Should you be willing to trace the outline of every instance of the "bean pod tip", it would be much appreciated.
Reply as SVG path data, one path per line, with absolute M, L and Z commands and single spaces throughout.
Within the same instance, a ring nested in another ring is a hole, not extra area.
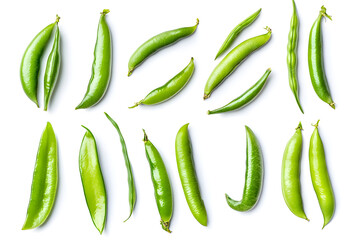
M 104 16 L 110 12 L 110 10 L 108 9 L 104 9 L 100 14 L 104 15 Z
M 321 7 L 320 13 L 325 17 L 331 20 L 332 20 L 332 17 L 326 13 L 326 9 L 324 5 Z

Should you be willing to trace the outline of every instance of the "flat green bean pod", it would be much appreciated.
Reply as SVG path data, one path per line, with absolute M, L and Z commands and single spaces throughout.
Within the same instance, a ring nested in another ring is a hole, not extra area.
M 208 114 L 224 113 L 225 112 L 237 110 L 242 108 L 252 102 L 261 92 L 264 87 L 271 72 L 271 71 L 270 67 L 264 74 L 253 86 L 240 96 L 224 106 L 217 109 L 210 111 L 209 109 Z
M 251 129 L 247 126 L 245 126 L 246 132 L 246 167 L 245 184 L 243 192 L 243 197 L 241 201 L 234 200 L 225 193 L 227 203 L 232 209 L 243 212 L 248 211 L 254 208 L 260 197 L 262 189 L 263 183 L 264 168 L 263 165 L 263 157 L 260 145 L 256 137 Z
M 322 6 L 319 14 L 311 29 L 309 37 L 308 58 L 309 70 L 312 84 L 315 91 L 319 98 L 330 105 L 335 110 L 335 104 L 331 97 L 330 90 L 324 68 L 323 57 L 322 41 L 321 22 L 322 18 L 325 17 L 332 20 L 330 16 L 326 13 L 326 7 Z
M 94 55 L 94 60 L 92 66 L 92 74 L 84 97 L 81 103 L 74 109 L 81 109 L 88 108 L 98 103 L 104 96 L 109 85 L 111 77 L 112 59 L 112 49 L 111 34 L 108 26 L 105 17 L 111 10 L 105 8 L 101 14 L 98 26 L 97 34 L 97 38 L 95 46 Z
M 110 121 L 117 131 L 119 136 L 122 147 L 122 150 L 127 170 L 128 178 L 129 198 L 129 202 L 130 212 L 128 218 L 123 222 L 125 222 L 131 217 L 136 201 L 136 190 L 133 176 L 131 163 L 128 156 L 126 144 L 119 127 L 117 123 L 105 112 L 104 113 L 108 119 Z
M 157 88 L 152 91 L 143 99 L 138 102 L 133 106 L 128 108 L 134 108 L 141 104 L 147 105 L 151 105 L 161 103 L 168 100 L 173 97 L 181 91 L 186 85 L 189 81 L 193 73 L 195 68 L 193 60 L 193 58 L 191 58 L 191 60 L 189 64 L 180 72 L 166 83 L 164 85 Z
M 281 181 L 282 193 L 286 204 L 292 213 L 298 217 L 302 218 L 309 221 L 304 211 L 303 207 L 303 203 L 301 193 L 300 175 L 301 167 L 300 167 L 302 147 L 302 133 L 301 135 L 302 128 L 301 121 L 297 128 L 295 133 L 292 137 L 288 142 L 284 151 L 282 163 Z
M 151 38 L 145 42 L 139 47 L 135 51 L 130 58 L 128 64 L 128 76 L 130 76 L 136 67 L 142 63 L 146 59 L 153 54 L 161 49 L 174 43 L 185 37 L 192 35 L 196 30 L 199 23 L 199 19 L 197 19 L 196 24 L 191 27 L 185 27 L 163 32 Z
M 230 47 L 235 40 L 238 35 L 247 27 L 256 20 L 259 15 L 261 11 L 261 7 L 260 9 L 247 18 L 236 26 L 229 34 L 223 43 L 218 52 L 215 58 L 215 60 L 225 51 Z
M 208 79 L 205 86 L 204 91 L 204 97 L 203 95 L 204 100 L 210 97 L 211 93 L 236 69 L 243 60 L 253 52 L 268 42 L 271 36 L 271 29 L 268 27 L 266 27 L 267 33 L 262 35 L 251 38 L 241 43 L 228 53 L 222 60 L 214 69 Z
M 39 74 L 41 57 L 42 57 L 45 49 L 49 41 L 55 25 L 56 25 L 60 18 L 57 15 L 56 21 L 50 24 L 38 33 L 31 42 L 28 46 L 22 58 L 20 69 L 20 77 L 22 86 L 24 91 L 31 101 L 32 100 L 39 108 L 37 97 L 38 78 Z
M 58 78 L 60 67 L 61 62 L 60 47 L 60 34 L 58 24 L 57 22 L 55 27 L 56 29 L 55 36 L 53 46 L 48 58 L 46 67 L 45 71 L 44 82 L 44 110 L 47 111 L 48 106 L 51 96 L 56 84 Z
M 144 134 L 144 139 L 143 139 L 145 147 L 145 152 L 150 166 L 152 182 L 154 187 L 154 191 L 157 207 L 161 218 L 160 223 L 163 229 L 168 232 L 171 233 L 169 228 L 173 210 L 173 204 L 172 191 L 170 181 L 166 169 L 165 165 L 162 159 L 160 154 L 156 148 L 149 140 L 144 129 Z
M 33 176 L 30 199 L 27 211 L 26 219 L 24 224 L 22 230 L 32 229 L 40 226 L 45 222 L 50 214 L 55 201 L 57 191 L 58 179 L 58 161 L 57 140 L 53 129 L 50 123 L 48 122 L 45 129 L 42 134 L 39 145 L 36 160 Z
M 202 200 L 199 186 L 194 163 L 192 151 L 191 140 L 188 131 L 188 124 L 184 124 L 179 130 L 176 137 L 175 144 L 175 148 L 177 164 L 179 174 L 182 186 L 187 203 L 193 215 L 198 222 L 204 226 L 207 226 L 207 214 L 205 206 L 203 200 Z
M 301 112 L 304 113 L 303 109 L 300 103 L 299 96 L 299 89 L 297 75 L 297 54 L 298 40 L 299 28 L 299 24 L 296 7 L 294 0 L 293 1 L 293 13 L 290 24 L 290 29 L 288 37 L 287 53 L 287 57 L 288 75 L 290 88 L 292 91 L 294 95 L 296 101 Z
M 318 129 L 319 120 L 314 126 L 315 128 L 312 135 L 310 139 L 309 154 L 309 161 L 311 178 L 314 189 L 317 196 L 320 207 L 323 215 L 324 221 L 323 228 L 330 222 L 334 214 L 335 210 L 335 198 L 332 187 L 327 167 L 324 148 Z
M 98 231 L 102 234 L 105 224 L 107 209 L 107 199 L 105 186 L 98 156 L 97 148 L 95 139 L 93 135 L 90 130 L 83 126 L 87 130 L 83 138 L 80 149 L 79 156 L 79 169 L 85 197 L 88 208 L 93 222 Z

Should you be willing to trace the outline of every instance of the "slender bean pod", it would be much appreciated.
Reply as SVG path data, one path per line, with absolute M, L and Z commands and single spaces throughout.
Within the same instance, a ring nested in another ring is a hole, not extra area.
M 150 166 L 152 182 L 153 182 L 155 197 L 157 205 L 158 210 L 161 218 L 160 223 L 163 229 L 168 232 L 171 233 L 169 229 L 171 217 L 172 217 L 173 206 L 173 202 L 171 186 L 164 162 L 163 161 L 160 154 L 156 148 L 149 140 L 144 129 L 144 134 L 144 139 L 143 139 L 145 147 L 145 152 Z
M 173 97 L 181 91 L 186 85 L 189 81 L 193 73 L 195 68 L 193 60 L 193 58 L 191 58 L 191 60 L 189 64 L 180 72 L 166 83 L 162 86 L 157 88 L 152 91 L 143 99 L 138 102 L 133 106 L 128 108 L 134 108 L 142 104 L 147 105 L 151 105 L 161 103 L 168 100 Z
M 108 119 L 110 121 L 117 131 L 119 136 L 122 147 L 122 150 L 127 170 L 128 178 L 129 198 L 129 203 L 130 211 L 129 215 L 125 221 L 123 222 L 126 222 L 131 216 L 133 212 L 134 206 L 135 208 L 136 198 L 136 190 L 133 176 L 131 163 L 129 159 L 126 144 L 119 127 L 117 123 L 105 112 L 104 113 Z
M 271 36 L 271 29 L 266 26 L 267 33 L 262 35 L 251 38 L 241 43 L 228 53 L 222 60 L 214 69 L 208 79 L 205 86 L 204 91 L 204 100 L 210 97 L 211 93 L 238 67 L 240 63 L 244 60 L 253 52 L 268 42 Z
M 303 109 L 300 103 L 299 96 L 299 88 L 297 76 L 297 50 L 298 46 L 299 26 L 299 22 L 297 14 L 296 6 L 294 0 L 292 1 L 293 5 L 293 13 L 290 24 L 290 29 L 288 37 L 287 54 L 287 61 L 288 71 L 289 85 L 294 95 L 296 101 L 301 112 L 304 113 Z
M 88 86 L 87 90 L 83 99 L 76 109 L 82 109 L 91 107 L 98 103 L 104 96 L 109 85 L 111 77 L 112 59 L 112 49 L 111 34 L 108 25 L 107 25 L 105 16 L 110 12 L 108 9 L 104 9 L 101 13 L 99 22 L 98 26 L 97 37 L 94 53 L 94 60 L 92 66 L 92 74 Z
M 165 47 L 175 43 L 181 39 L 191 35 L 195 32 L 199 23 L 199 19 L 197 19 L 196 24 L 191 27 L 185 27 L 163 32 L 151 38 L 145 42 L 139 47 L 135 51 L 130 58 L 128 64 L 128 76 L 130 76 L 136 67 L 138 67 L 143 61 L 156 52 L 160 50 Z
M 322 6 L 319 14 L 311 29 L 309 39 L 308 54 L 308 58 L 309 70 L 312 84 L 315 91 L 319 98 L 330 105 L 335 110 L 335 104 L 331 97 L 330 90 L 324 68 L 323 51 L 322 45 L 323 43 L 322 38 L 321 25 L 321 21 L 324 16 L 332 21 L 331 17 L 326 12 L 326 7 Z
M 85 197 L 88 208 L 93 222 L 98 231 L 102 234 L 105 224 L 107 208 L 107 199 L 105 186 L 98 156 L 97 148 L 95 139 L 93 135 L 90 130 L 83 126 L 87 130 L 83 138 L 82 143 L 80 148 L 79 159 L 79 169 Z
M 60 48 L 60 35 L 58 23 L 57 22 L 55 27 L 56 29 L 55 36 L 53 46 L 48 58 L 46 67 L 45 71 L 44 82 L 44 110 L 47 111 L 48 105 L 53 91 L 57 82 L 60 68 L 61 61 Z
M 31 42 L 28 46 L 22 58 L 20 69 L 20 77 L 22 86 L 24 91 L 30 100 L 33 101 L 39 108 L 37 97 L 38 79 L 40 67 L 40 62 L 43 55 L 45 49 L 49 41 L 55 25 L 56 25 L 60 18 L 57 15 L 56 21 L 50 24 L 38 33 Z
M 215 58 L 215 60 L 225 51 L 230 47 L 235 40 L 238 35 L 247 27 L 256 20 L 260 13 L 262 9 L 260 7 L 260 9 L 247 18 L 236 26 L 229 34 L 223 43 L 218 52 Z
M 265 73 L 253 86 L 240 96 L 224 106 L 217 109 L 210 111 L 209 109 L 208 114 L 224 113 L 225 112 L 237 110 L 242 108 L 252 102 L 262 91 L 264 87 L 271 72 L 271 71 L 270 67 Z
M 193 158 L 191 142 L 190 137 L 188 131 L 188 124 L 183 125 L 177 133 L 175 144 L 176 157 L 178 170 L 182 186 L 187 203 L 193 215 L 198 222 L 204 226 L 207 226 L 207 214 L 203 200 L 202 200 L 199 186 L 197 177 Z
M 58 157 L 56 136 L 50 123 L 48 122 L 45 129 L 42 134 L 39 145 L 33 176 L 30 199 L 27 211 L 26 219 L 24 224 L 22 230 L 32 229 L 38 227 L 44 223 L 50 214 L 55 201 L 57 191 L 58 179 Z
M 302 126 L 300 121 L 295 133 L 292 137 L 287 144 L 283 155 L 282 166 L 281 179 L 282 193 L 286 204 L 292 213 L 296 216 L 304 219 L 309 221 L 304 211 L 303 207 L 303 203 L 301 193 L 300 175 L 301 167 L 300 167 L 302 147 Z
M 260 145 L 256 137 L 252 131 L 249 127 L 245 126 L 246 132 L 246 141 L 247 145 L 246 150 L 246 167 L 245 184 L 243 192 L 243 197 L 241 201 L 234 200 L 225 193 L 227 203 L 232 209 L 243 212 L 248 211 L 254 208 L 260 197 L 262 189 L 263 183 L 264 168 L 263 165 L 263 157 Z
M 309 161 L 311 178 L 314 189 L 317 196 L 324 220 L 323 228 L 330 222 L 334 214 L 335 210 L 335 198 L 332 187 L 327 167 L 324 148 L 318 129 L 319 120 L 314 126 L 315 128 L 313 133 L 310 139 L 309 156 Z

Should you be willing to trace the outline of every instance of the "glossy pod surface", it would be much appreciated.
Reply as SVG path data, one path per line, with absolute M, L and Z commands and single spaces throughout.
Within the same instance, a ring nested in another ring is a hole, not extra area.
M 222 60 L 214 69 L 208 79 L 205 86 L 204 91 L 204 99 L 209 98 L 211 93 L 236 69 L 243 60 L 253 52 L 268 42 L 271 36 L 271 29 L 267 27 L 266 30 L 269 31 L 265 34 L 248 39 L 241 43 L 228 53 Z
M 309 155 L 309 161 L 311 178 L 314 189 L 323 215 L 324 221 L 323 228 L 330 222 L 334 214 L 335 210 L 335 198 L 327 168 L 324 147 L 318 131 L 318 121 L 315 125 L 315 128 L 310 140 Z
M 53 46 L 48 58 L 46 67 L 45 71 L 44 82 L 44 110 L 47 111 L 48 105 L 50 101 L 51 96 L 57 81 L 59 73 L 61 61 L 60 48 L 60 33 L 58 23 L 56 23 L 55 29 L 55 36 Z
M 85 197 L 88 208 L 93 222 L 95 226 L 101 234 L 103 231 L 105 225 L 107 206 L 107 199 L 105 186 L 101 170 L 95 139 L 92 133 L 88 129 L 82 126 L 87 130 L 83 138 L 80 149 L 79 158 L 79 169 Z
M 189 81 L 193 73 L 195 68 L 193 58 L 191 58 L 191 60 L 189 64 L 180 72 L 161 87 L 157 88 L 152 91 L 143 99 L 130 108 L 133 108 L 137 106 L 142 104 L 147 105 L 151 105 L 161 103 L 168 100 L 173 97 L 181 91 L 186 85 Z
M 26 220 L 21 230 L 33 229 L 43 224 L 48 217 L 52 209 L 56 196 L 58 181 L 58 160 L 57 143 L 54 131 L 50 123 L 48 122 L 45 129 L 42 134 L 39 145 L 33 176 L 30 199 L 27 211 Z
M 232 111 L 240 109 L 253 101 L 261 92 L 264 87 L 271 72 L 271 69 L 268 69 L 264 74 L 253 86 L 240 96 L 224 106 L 214 110 L 210 111 L 208 111 L 208 114 L 224 113 L 225 112 Z
M 238 35 L 247 27 L 256 20 L 259 15 L 261 11 L 261 7 L 260 9 L 247 18 L 236 26 L 229 34 L 223 43 L 218 52 L 215 58 L 215 60 L 225 51 L 230 47 L 235 40 Z
M 303 203 L 301 194 L 300 173 L 301 169 L 300 162 L 301 164 L 302 142 L 302 126 L 300 122 L 295 133 L 288 142 L 284 151 L 282 163 L 281 180 L 282 193 L 286 204 L 292 213 L 298 217 L 308 220 L 303 208 Z
M 318 16 L 311 29 L 309 39 L 308 54 L 308 58 L 309 70 L 312 84 L 315 91 L 319 98 L 330 105 L 335 110 L 335 104 L 331 96 L 325 71 L 324 67 L 322 42 L 321 21 L 323 17 L 325 17 L 331 20 L 331 17 L 326 13 L 326 9 L 323 5 Z
M 170 232 L 169 227 L 173 209 L 173 204 L 172 191 L 170 181 L 166 169 L 165 165 L 162 159 L 160 154 L 156 148 L 149 140 L 144 129 L 144 139 L 145 151 L 150 167 L 151 176 L 154 188 L 155 197 L 157 206 L 161 219 L 160 223 L 162 227 L 165 231 Z
M 24 54 L 21 62 L 20 71 L 20 77 L 22 86 L 24 91 L 31 101 L 33 101 L 39 108 L 37 97 L 38 78 L 39 74 L 41 58 L 47 45 L 49 41 L 54 27 L 59 20 L 58 17 L 55 22 L 50 24 L 38 33 L 31 42 L 28 46 Z
M 135 51 L 130 58 L 128 64 L 128 76 L 130 76 L 136 67 L 141 64 L 144 60 L 153 54 L 161 49 L 178 41 L 183 38 L 189 36 L 195 32 L 199 23 L 198 18 L 195 25 L 191 27 L 185 27 L 163 32 L 151 38 L 145 42 L 139 47 Z
M 108 9 L 104 9 L 101 14 L 98 26 L 97 37 L 94 53 L 94 60 L 92 66 L 92 74 L 88 86 L 87 90 L 84 97 L 82 101 L 75 109 L 81 109 L 88 108 L 98 103 L 104 96 L 109 85 L 111 76 L 112 60 L 112 49 L 111 34 L 105 18 L 106 14 L 110 12 Z
M 297 14 L 296 6 L 294 0 L 292 1 L 293 5 L 293 13 L 290 24 L 290 29 L 288 37 L 287 54 L 287 60 L 288 72 L 289 84 L 290 88 L 292 91 L 299 108 L 302 113 L 304 113 L 299 98 L 299 88 L 297 76 L 297 50 L 298 46 L 299 30 L 299 22 Z
M 122 147 L 122 150 L 127 170 L 128 178 L 129 198 L 129 202 L 130 212 L 128 217 L 124 222 L 128 220 L 131 216 L 133 212 L 135 206 L 136 200 L 136 191 L 135 184 L 132 172 L 132 168 L 130 160 L 128 154 L 126 144 L 119 127 L 117 123 L 105 112 L 104 114 L 105 114 L 109 121 L 110 121 L 117 131 L 119 136 Z
M 232 199 L 226 193 L 226 200 L 228 204 L 232 209 L 243 212 L 248 211 L 254 208 L 260 197 L 262 189 L 263 181 L 264 170 L 263 163 L 263 157 L 260 145 L 256 137 L 252 131 L 249 127 L 245 126 L 246 132 L 246 167 L 245 184 L 243 192 L 243 197 L 241 201 L 237 201 Z
M 198 222 L 204 226 L 207 226 L 207 214 L 204 203 L 201 197 L 200 190 L 197 177 L 193 158 L 191 140 L 188 131 L 188 124 L 183 125 L 177 133 L 175 144 L 176 157 L 178 170 L 182 186 L 187 203 L 193 215 Z

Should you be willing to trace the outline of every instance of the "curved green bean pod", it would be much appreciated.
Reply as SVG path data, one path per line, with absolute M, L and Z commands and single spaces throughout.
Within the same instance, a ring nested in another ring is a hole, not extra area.
M 39 145 L 36 160 L 33 176 L 30 199 L 27 211 L 26 220 L 21 230 L 26 230 L 36 228 L 44 223 L 50 214 L 56 197 L 58 181 L 58 157 L 56 136 L 50 123 L 48 122 L 45 129 L 42 134 Z
M 142 63 L 146 59 L 153 54 L 161 49 L 178 41 L 181 39 L 191 35 L 195 32 L 199 23 L 199 19 L 197 19 L 196 24 L 191 27 L 185 27 L 163 32 L 151 38 L 145 42 L 139 47 L 135 51 L 130 58 L 128 64 L 128 76 L 130 76 L 136 67 Z
M 207 226 L 207 214 L 203 200 L 202 200 L 194 163 L 192 152 L 191 140 L 188 131 L 188 124 L 184 124 L 179 130 L 176 137 L 175 146 L 177 165 L 180 178 L 185 197 L 188 205 L 193 215 L 198 222 L 204 226 Z
M 288 75 L 290 88 L 292 91 L 294 95 L 296 101 L 301 112 L 304 113 L 303 109 L 300 103 L 299 96 L 299 89 L 297 75 L 297 53 L 299 28 L 299 24 L 296 7 L 294 0 L 293 1 L 293 13 L 290 24 L 290 29 L 288 37 L 287 53 L 287 57 Z
M 172 217 L 173 205 L 172 191 L 170 181 L 166 169 L 165 165 L 162 159 L 160 154 L 156 148 L 149 140 L 144 129 L 144 134 L 144 139 L 143 139 L 145 147 L 146 156 L 148 160 L 150 166 L 152 182 L 153 182 L 155 197 L 158 209 L 161 219 L 160 223 L 163 229 L 168 232 L 171 233 L 169 229 L 171 217 Z
M 321 21 L 324 16 L 332 21 L 331 17 L 326 12 L 326 7 L 322 6 L 319 14 L 311 29 L 309 39 L 308 54 L 308 58 L 309 70 L 312 84 L 315 91 L 319 98 L 330 105 L 335 110 L 335 104 L 331 96 L 324 68 L 323 59 L 322 39 L 321 26 Z
M 57 23 L 59 21 L 59 17 L 57 15 L 56 21 L 50 24 L 38 33 L 31 42 L 28 46 L 22 58 L 20 69 L 20 77 L 22 86 L 24 91 L 30 100 L 32 100 L 39 108 L 37 97 L 37 93 L 38 79 L 40 67 L 40 61 L 46 47 L 49 41 L 54 27 Z
M 47 111 L 48 106 L 51 96 L 56 84 L 58 78 L 60 67 L 61 62 L 60 47 L 60 34 L 59 30 L 58 23 L 56 23 L 56 31 L 53 46 L 48 58 L 46 67 L 45 71 L 44 82 L 44 110 Z
M 281 179 L 282 193 L 286 204 L 292 213 L 298 217 L 302 218 L 309 221 L 304 211 L 303 207 L 303 203 L 301 194 L 300 173 L 301 169 L 300 167 L 302 147 L 302 126 L 300 121 L 295 133 L 292 137 L 287 144 L 283 155 L 282 166 Z
M 108 119 L 110 121 L 117 131 L 119 136 L 122 147 L 122 150 L 127 170 L 128 178 L 129 198 L 129 202 L 130 212 L 128 218 L 123 222 L 125 222 L 131 217 L 136 201 L 136 190 L 133 176 L 131 163 L 128 156 L 126 144 L 119 127 L 117 123 L 105 112 L 104 113 Z
M 181 91 L 186 85 L 189 81 L 193 73 L 195 68 L 193 60 L 193 58 L 191 58 L 191 60 L 189 64 L 180 72 L 166 83 L 164 85 L 157 88 L 152 91 L 143 99 L 138 102 L 133 106 L 128 108 L 134 108 L 141 104 L 147 105 L 151 105 L 161 103 L 168 100 L 173 97 Z
M 319 120 L 314 126 L 315 128 L 313 133 L 310 139 L 309 156 L 309 161 L 311 178 L 314 189 L 317 196 L 324 220 L 323 228 L 330 222 L 334 214 L 335 210 L 335 198 L 327 168 L 324 148 L 318 129 Z
M 93 135 L 84 125 L 83 127 L 87 130 L 83 138 L 80 149 L 79 158 L 79 168 L 85 197 L 88 208 L 93 222 L 98 231 L 102 234 L 105 224 L 107 209 L 107 199 L 105 186 L 98 156 L 97 148 L 95 139 Z
M 211 93 L 236 69 L 243 60 L 253 52 L 268 42 L 271 36 L 271 29 L 266 26 L 267 33 L 262 35 L 251 38 L 241 43 L 228 53 L 222 60 L 214 69 L 207 81 L 204 90 L 204 100 L 210 97 Z
M 238 35 L 247 27 L 256 20 L 260 13 L 262 9 L 260 7 L 260 9 L 247 18 L 236 26 L 229 34 L 223 43 L 218 52 L 215 58 L 215 60 L 225 51 L 230 47 L 235 40 Z
M 224 113 L 225 112 L 232 111 L 243 108 L 245 106 L 252 102 L 261 92 L 264 87 L 271 72 L 271 71 L 270 67 L 264 74 L 253 86 L 240 96 L 224 106 L 217 109 L 210 111 L 209 109 L 208 114 Z
M 104 96 L 109 85 L 111 77 L 112 59 L 112 49 L 111 34 L 108 26 L 105 17 L 111 10 L 105 8 L 101 14 L 98 26 L 97 34 L 97 38 L 95 46 L 94 55 L 94 60 L 92 66 L 92 74 L 88 86 L 87 90 L 83 99 L 79 105 L 74 109 L 81 109 L 88 108 L 98 103 Z
M 246 130 L 246 141 L 247 145 L 246 150 L 246 169 L 245 184 L 243 192 L 243 197 L 241 201 L 234 200 L 225 193 L 227 203 L 232 209 L 243 212 L 248 211 L 254 208 L 260 197 L 262 189 L 263 181 L 264 170 L 263 163 L 263 157 L 260 145 L 256 137 L 252 131 L 248 126 L 245 126 Z

